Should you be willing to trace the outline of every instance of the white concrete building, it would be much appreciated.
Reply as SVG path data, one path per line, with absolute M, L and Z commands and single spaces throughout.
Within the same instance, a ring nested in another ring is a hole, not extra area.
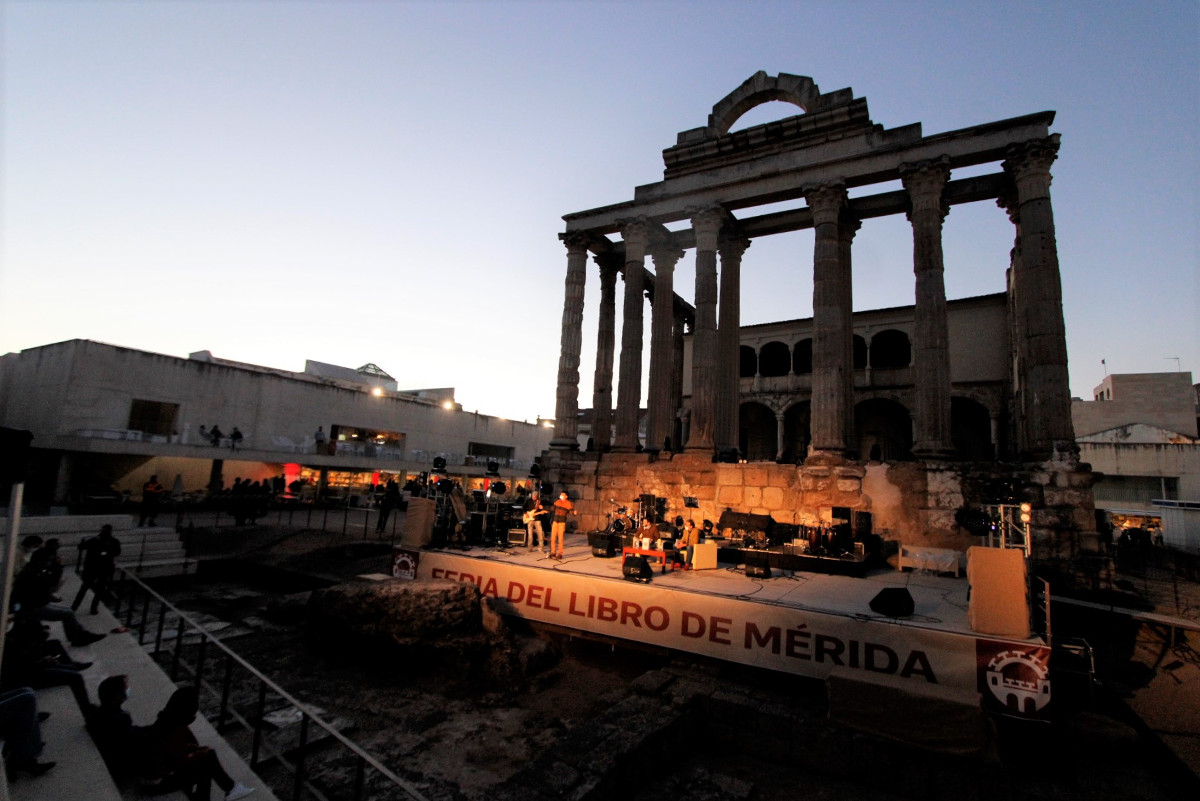
M 392 476 L 400 481 L 431 469 L 434 458 L 444 458 L 451 473 L 482 481 L 490 471 L 512 483 L 525 479 L 535 458 L 547 447 L 553 430 L 538 423 L 519 422 L 462 410 L 451 388 L 403 391 L 385 371 L 371 364 L 357 370 L 309 361 L 302 373 L 217 359 L 205 350 L 182 358 L 83 340 L 72 340 L 0 356 L 0 426 L 31 431 L 35 438 L 25 502 L 31 506 L 62 506 L 110 489 L 136 493 L 152 473 L 169 489 L 178 475 L 187 493 L 230 483 L 234 477 L 257 480 L 281 474 L 317 481 L 321 473 L 332 490 L 351 492 Z M 234 449 L 230 436 L 236 427 L 243 437 Z M 223 436 L 215 446 L 208 435 L 216 427 Z
M 1197 431 L 1196 392 L 1189 372 L 1108 375 L 1094 391 L 1092 400 L 1072 399 L 1072 415 L 1081 457 L 1101 476 L 1093 487 L 1096 507 L 1136 521 L 1143 518 L 1161 521 L 1165 544 L 1200 554 L 1200 438 Z

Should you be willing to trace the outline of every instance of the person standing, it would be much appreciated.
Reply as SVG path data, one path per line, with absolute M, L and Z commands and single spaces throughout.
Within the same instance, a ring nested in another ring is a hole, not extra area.
M 230 447 L 231 451 L 236 451 L 243 439 L 243 435 L 236 425 L 230 435 Z
M 380 534 L 384 533 L 391 512 L 400 506 L 402 499 L 398 485 L 393 479 L 389 479 L 387 483 L 379 505 L 380 510 L 375 533 Z
M 324 454 L 326 451 L 326 443 L 327 439 L 326 434 L 323 430 L 323 426 L 318 426 L 318 428 L 314 434 L 315 448 L 315 452 L 318 454 Z
M 80 588 L 72 604 L 72 610 L 78 610 L 88 590 L 92 591 L 93 597 L 90 611 L 92 615 L 97 615 L 99 603 L 110 596 L 109 588 L 115 569 L 115 558 L 121 554 L 121 544 L 113 535 L 112 525 L 105 524 L 101 528 L 99 535 L 81 541 L 78 547 L 84 556 L 84 560 Z
M 541 503 L 539 492 L 533 492 L 524 504 L 523 520 L 527 530 L 527 550 L 532 551 L 534 547 L 535 534 L 539 553 L 545 553 L 545 531 L 542 519 L 548 512 Z
M 551 529 L 551 557 L 561 561 L 564 557 L 564 547 L 565 533 L 568 515 L 576 515 L 577 513 L 566 491 L 562 491 L 553 505 L 553 519 Z
M 139 528 L 147 523 L 152 527 L 156 525 L 156 519 L 161 500 L 166 491 L 164 487 L 157 481 L 157 475 L 151 475 L 149 480 L 143 486 L 141 508 L 139 518 Z

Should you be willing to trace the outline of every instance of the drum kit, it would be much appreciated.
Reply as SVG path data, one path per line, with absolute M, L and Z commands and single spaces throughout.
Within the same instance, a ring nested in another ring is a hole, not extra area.
M 608 523 L 604 532 L 632 539 L 641 547 L 658 549 L 663 544 L 663 540 L 674 539 L 675 529 L 659 516 L 662 510 L 657 509 L 654 496 L 644 496 L 629 504 L 622 504 L 614 499 L 608 501 L 613 510 L 607 513 Z M 658 536 L 652 538 L 638 537 L 642 522 L 647 520 L 658 525 Z

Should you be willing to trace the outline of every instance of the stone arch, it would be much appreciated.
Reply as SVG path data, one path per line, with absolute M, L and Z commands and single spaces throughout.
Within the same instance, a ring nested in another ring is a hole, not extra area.
M 736 89 L 716 104 L 709 118 L 709 128 L 719 135 L 727 134 L 739 118 L 750 110 L 765 103 L 778 100 L 795 105 L 805 112 L 812 111 L 821 105 L 822 96 L 817 86 L 810 77 L 781 73 L 773 78 L 763 71 L 759 71 L 744 82 Z
M 861 459 L 875 461 L 897 461 L 911 458 L 913 439 L 912 417 L 908 409 L 898 401 L 885 398 L 870 398 L 855 405 L 855 438 Z
M 758 368 L 758 357 L 753 347 L 746 345 L 739 345 L 739 378 L 752 378 L 757 374 Z
M 765 377 L 772 377 L 785 376 L 789 373 L 791 365 L 791 353 L 787 345 L 782 342 L 773 341 L 764 344 L 759 352 L 759 374 Z
M 991 421 L 988 409 L 976 400 L 964 397 L 954 396 L 951 400 L 951 434 L 953 445 L 960 458 L 972 461 L 990 461 L 995 459 L 995 449 L 991 439 Z
M 792 356 L 793 372 L 799 375 L 811 374 L 813 369 L 812 352 L 812 338 L 806 338 L 796 343 L 794 347 Z
M 871 340 L 869 354 L 870 366 L 874 369 L 882 369 L 901 368 L 910 366 L 912 358 L 912 346 L 908 334 L 898 329 L 886 329 L 873 335 Z
M 775 413 L 764 404 L 752 400 L 739 405 L 739 449 L 743 458 L 749 461 L 774 461 L 776 454 L 777 425 Z
M 803 462 L 807 454 L 809 442 L 811 441 L 811 405 L 809 401 L 800 401 L 788 407 L 784 413 L 784 434 L 779 462 L 790 464 L 799 464 Z
M 856 334 L 853 337 L 853 370 L 863 370 L 867 367 L 868 353 L 867 346 L 865 338 L 862 335 Z

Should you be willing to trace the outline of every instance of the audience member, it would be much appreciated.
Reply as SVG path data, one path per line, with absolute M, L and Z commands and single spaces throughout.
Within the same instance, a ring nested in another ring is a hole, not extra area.
M 13 603 L 26 615 L 35 619 L 62 622 L 65 634 L 72 645 L 82 647 L 103 639 L 104 634 L 89 632 L 78 622 L 71 608 L 54 603 L 58 598 L 53 594 L 61 582 L 62 566 L 57 557 L 58 540 L 50 539 L 42 548 L 35 552 L 30 562 L 15 579 L 12 592 Z
M 71 659 L 59 641 L 51 639 L 39 621 L 25 614 L 18 614 L 6 637 L 3 659 L 0 669 L 0 687 L 11 689 L 22 687 L 43 688 L 55 686 L 69 686 L 84 717 L 90 716 L 94 708 L 89 699 L 81 671 L 91 666 L 91 662 L 77 662 Z
M 5 762 L 9 781 L 14 781 L 22 771 L 33 777 L 41 776 L 57 765 L 53 761 L 39 762 L 37 758 L 42 752 L 44 745 L 41 737 L 40 724 L 49 715 L 38 712 L 36 695 L 30 687 L 22 687 L 0 693 L 0 737 L 5 741 Z
M 211 784 L 215 782 L 225 793 L 225 801 L 235 801 L 252 793 L 253 789 L 233 780 L 220 764 L 215 751 L 199 744 L 190 728 L 198 713 L 198 696 L 195 688 L 182 688 L 173 693 L 153 724 L 148 729 L 150 771 L 160 779 L 157 789 L 165 792 L 182 790 L 191 801 L 209 801 Z

